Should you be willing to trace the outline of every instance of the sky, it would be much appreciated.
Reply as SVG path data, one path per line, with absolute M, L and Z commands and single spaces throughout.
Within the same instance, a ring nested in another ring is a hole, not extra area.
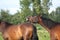
M 0 0 L 0 11 L 1 9 L 8 10 L 9 10 L 11 14 L 13 14 L 17 12 L 17 9 L 18 11 L 20 7 L 19 4 L 19 0 Z
M 11 14 L 13 14 L 17 12 L 17 9 L 18 11 L 20 7 L 19 2 L 19 0 L 0 0 L 0 11 L 1 9 L 8 10 L 9 10 Z M 56 8 L 60 6 L 60 0 L 52 0 L 52 4 L 53 4 L 50 8 L 49 12 L 51 12 L 51 11 L 56 9 Z
M 50 8 L 49 13 L 53 11 L 54 9 L 54 12 L 56 8 L 59 7 L 60 7 L 60 0 L 52 0 L 52 6 Z

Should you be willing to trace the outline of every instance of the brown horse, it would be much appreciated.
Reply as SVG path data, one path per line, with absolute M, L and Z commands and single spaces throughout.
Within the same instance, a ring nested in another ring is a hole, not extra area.
M 50 19 L 46 18 L 42 16 L 30 16 L 29 18 L 28 16 L 28 21 L 29 21 L 33 23 L 38 23 L 44 27 L 50 34 L 51 40 L 60 40 L 60 23 L 55 22 Z
M 1 21 L 0 24 L 0 32 L 2 32 L 4 40 L 38 40 L 37 32 L 35 26 L 30 23 L 24 23 L 16 25 L 8 23 L 8 22 Z

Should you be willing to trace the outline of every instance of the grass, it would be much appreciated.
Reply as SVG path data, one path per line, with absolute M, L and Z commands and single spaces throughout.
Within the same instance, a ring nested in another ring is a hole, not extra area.
M 39 39 L 40 40 L 50 40 L 50 38 L 49 34 L 44 28 L 37 24 L 36 23 L 37 32 Z M 3 40 L 2 35 L 0 32 L 0 40 Z
M 43 30 L 39 30 L 37 31 L 39 39 L 40 40 L 50 40 L 50 37 L 47 31 Z
M 2 33 L 0 31 L 0 40 L 3 40 Z
M 37 24 L 36 23 L 37 32 L 39 39 L 40 40 L 50 40 L 50 36 L 47 30 L 42 27 L 41 25 Z
M 37 31 L 39 39 L 40 40 L 50 40 L 50 38 L 48 32 L 44 30 L 39 30 Z M 0 40 L 3 40 L 1 33 L 0 35 Z

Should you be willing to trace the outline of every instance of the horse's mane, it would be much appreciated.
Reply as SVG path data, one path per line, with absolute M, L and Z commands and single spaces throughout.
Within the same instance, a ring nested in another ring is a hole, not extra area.
M 7 28 L 12 25 L 14 24 L 4 21 L 0 21 L 1 24 L 3 22 L 2 26 L 4 23 L 5 28 Z
M 0 24 L 2 22 L 0 19 Z
M 6 22 L 4 23 L 8 26 L 9 26 L 14 24 L 8 23 L 10 22 Z
M 45 25 L 50 29 L 54 26 L 58 24 L 60 24 L 60 23 L 53 21 L 50 19 L 43 17 L 41 17 L 44 24 Z

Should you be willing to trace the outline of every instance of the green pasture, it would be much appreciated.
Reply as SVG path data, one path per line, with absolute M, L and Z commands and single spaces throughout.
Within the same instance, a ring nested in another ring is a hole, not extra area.
M 38 30 L 37 32 L 38 34 L 39 40 L 50 40 L 50 37 L 47 31 L 42 30 Z
M 0 40 L 3 40 L 2 33 L 0 31 Z
M 37 32 L 39 40 L 50 40 L 50 36 L 48 32 L 48 31 L 38 24 L 36 24 Z
M 36 23 L 37 31 L 37 32 L 39 40 L 50 40 L 50 38 L 49 34 L 44 28 L 37 24 Z M 0 40 L 3 40 L 2 35 L 0 32 Z

